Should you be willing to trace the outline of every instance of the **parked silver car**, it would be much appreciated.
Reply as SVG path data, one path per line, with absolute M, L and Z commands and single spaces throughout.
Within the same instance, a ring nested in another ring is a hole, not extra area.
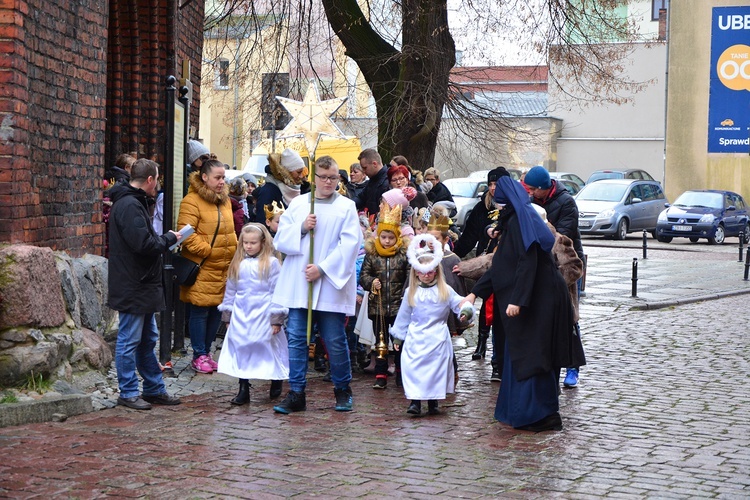
M 579 229 L 582 234 L 601 235 L 624 239 L 629 232 L 640 231 L 644 229 L 654 234 L 659 214 L 669 204 L 659 183 L 655 181 L 624 179 L 607 179 L 587 184 L 575 197 L 579 212 Z
M 484 193 L 488 188 L 485 175 L 484 179 L 479 177 L 473 178 L 455 178 L 442 181 L 451 193 L 455 204 L 457 213 L 454 219 L 458 228 L 463 228 L 467 218 Z

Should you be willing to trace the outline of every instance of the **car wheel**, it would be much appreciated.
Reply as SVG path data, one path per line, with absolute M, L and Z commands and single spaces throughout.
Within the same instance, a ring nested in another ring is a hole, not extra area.
M 743 243 L 746 244 L 750 243 L 750 223 L 746 223 L 743 230 Z
M 709 244 L 718 244 L 720 245 L 724 243 L 725 237 L 725 231 L 723 226 L 719 225 L 716 229 L 713 237 L 708 238 Z
M 658 236 L 657 239 L 657 241 L 664 243 L 669 243 L 671 242 L 673 238 L 668 236 Z
M 628 225 L 627 221 L 623 217 L 619 222 L 617 226 L 617 229 L 615 233 L 615 238 L 619 240 L 623 240 L 625 239 L 627 235 Z
M 695 243 L 699 241 L 699 238 L 697 237 L 689 237 L 690 242 Z

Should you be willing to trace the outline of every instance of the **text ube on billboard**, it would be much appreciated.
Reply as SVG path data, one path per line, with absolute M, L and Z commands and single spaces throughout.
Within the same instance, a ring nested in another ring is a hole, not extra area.
M 742 7 L 718 7 L 713 9 L 711 40 L 711 52 L 708 139 L 708 153 L 750 153 L 750 6 Z

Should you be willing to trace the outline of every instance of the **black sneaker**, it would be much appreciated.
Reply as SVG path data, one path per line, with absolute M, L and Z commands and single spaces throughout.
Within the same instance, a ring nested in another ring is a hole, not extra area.
M 336 400 L 335 411 L 352 411 L 353 403 L 353 398 L 351 389 L 352 388 L 348 387 L 344 389 L 334 389 L 334 392 Z
M 378 377 L 375 382 L 373 386 L 373 388 L 378 389 L 386 389 L 387 385 L 387 378 L 385 377 Z
M 306 409 L 306 397 L 304 392 L 296 392 L 290 390 L 284 400 L 277 405 L 273 407 L 274 411 L 278 413 L 287 414 L 294 412 L 305 411 Z
M 179 398 L 172 396 L 167 393 L 161 393 L 163 394 L 151 395 L 143 395 L 142 399 L 152 404 L 163 405 L 177 405 L 181 404 L 181 400 Z
M 495 367 L 493 367 L 492 372 L 490 379 L 490 381 L 496 382 L 500 382 L 501 380 L 501 375 L 499 370 Z

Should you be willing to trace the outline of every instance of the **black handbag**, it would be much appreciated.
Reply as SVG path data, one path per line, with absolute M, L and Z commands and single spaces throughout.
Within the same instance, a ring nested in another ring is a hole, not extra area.
M 192 286 L 195 282 L 201 266 L 178 253 L 172 256 L 172 265 L 174 270 L 173 279 L 179 285 L 188 286 Z
M 208 257 L 204 258 L 199 265 L 191 260 L 183 256 L 179 253 L 177 253 L 172 256 L 172 265 L 174 270 L 173 279 L 178 285 L 191 287 L 195 282 L 201 267 Z M 221 220 L 220 206 L 217 206 L 218 214 L 218 220 L 217 225 L 211 244 L 211 249 L 212 249 L 216 239 Z

